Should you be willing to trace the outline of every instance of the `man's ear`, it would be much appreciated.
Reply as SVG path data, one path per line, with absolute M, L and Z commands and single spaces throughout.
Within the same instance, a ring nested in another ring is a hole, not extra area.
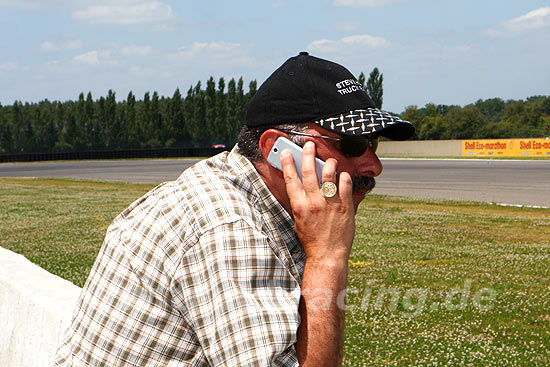
M 284 136 L 282 132 L 274 129 L 268 129 L 260 136 L 259 143 L 259 147 L 263 157 L 266 162 L 267 158 L 275 142 L 279 137 Z

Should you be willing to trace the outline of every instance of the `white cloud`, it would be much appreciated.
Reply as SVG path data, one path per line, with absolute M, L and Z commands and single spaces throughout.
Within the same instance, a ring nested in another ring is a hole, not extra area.
M 272 3 L 272 8 L 276 8 L 275 9 L 279 8 L 283 8 L 288 7 L 288 3 L 284 1 L 280 0 L 276 0 L 276 1 Z
M 169 55 L 169 57 L 175 64 L 175 71 L 183 65 L 190 70 L 196 70 L 205 73 L 223 73 L 234 68 L 241 70 L 248 68 L 252 68 L 256 66 L 255 59 L 249 55 L 249 50 L 244 46 L 238 43 L 234 43 L 223 41 L 217 41 L 213 42 L 195 42 L 179 48 L 176 54 Z
M 0 63 L 0 77 L 14 77 L 23 73 L 30 71 L 30 67 L 16 63 L 12 62 L 2 62 L 4 63 Z
M 94 50 L 95 51 L 90 51 L 86 53 L 79 55 L 75 56 L 73 59 L 78 62 L 94 66 L 99 64 L 99 52 Z
M 38 0 L 0 0 L 0 7 L 14 7 L 18 8 L 31 9 L 42 8 L 43 6 L 42 1 Z
M 196 56 L 200 54 L 209 54 L 212 56 L 220 57 L 228 55 L 233 55 L 238 54 L 238 50 L 240 49 L 241 45 L 237 43 L 231 43 L 223 41 L 219 41 L 217 42 L 195 42 L 188 46 L 180 47 L 179 51 L 182 55 L 189 56 Z
M 332 40 L 324 39 L 311 42 L 307 47 L 310 50 L 314 52 L 333 53 L 345 53 L 356 52 L 362 49 L 367 48 L 373 49 L 380 48 L 384 48 L 389 46 L 389 41 L 381 37 L 377 37 L 365 34 L 360 34 L 358 35 L 354 35 L 342 38 L 339 40 Z
M 139 61 L 144 63 L 153 62 L 163 55 L 157 54 L 153 54 L 153 47 L 149 45 L 131 45 L 121 46 L 115 43 L 112 43 L 103 49 L 93 50 L 77 55 L 72 58 L 72 65 L 95 67 L 93 68 L 99 67 L 103 70 L 119 70 L 122 68 L 127 68 Z M 71 67 L 68 63 L 66 66 Z
M 334 0 L 332 5 L 339 6 L 347 7 L 364 8 L 382 6 L 397 3 L 402 3 L 408 0 Z
M 55 43 L 48 41 L 43 42 L 40 47 L 40 50 L 44 52 L 55 52 L 67 50 L 75 50 L 80 49 L 84 46 L 81 40 L 71 40 L 69 41 L 62 42 L 58 43 Z
M 120 53 L 125 56 L 138 56 L 142 57 L 147 55 L 150 54 L 153 48 L 149 45 L 138 46 L 136 45 L 131 45 L 133 46 L 129 46 L 121 48 Z
M 359 22 L 353 21 L 348 21 L 344 22 L 337 22 L 334 26 L 335 29 L 348 33 L 350 33 L 359 30 L 363 30 L 365 29 L 365 25 Z
M 14 7 L 33 8 L 38 7 L 40 4 L 40 0 L 0 0 L 0 6 L 7 7 Z
M 5 62 L 1 64 L 0 65 L 0 71 L 6 71 L 8 72 L 13 71 L 17 71 L 21 69 L 21 66 L 15 63 L 11 62 Z
M 77 10 L 72 13 L 73 18 L 80 20 L 86 20 L 92 23 L 109 24 L 119 24 L 123 25 L 136 24 L 155 23 L 165 21 L 175 16 L 175 14 L 170 6 L 162 2 L 154 0 L 127 0 L 120 1 L 115 4 L 110 4 L 92 5 L 83 10 Z
M 46 9 L 50 10 L 55 9 L 61 9 L 74 8 L 91 2 L 91 0 L 0 0 L 0 7 L 16 8 L 28 10 Z
M 529 12 L 525 14 L 502 23 L 499 27 L 487 30 L 489 35 L 496 36 L 507 34 L 520 33 L 550 26 L 550 7 L 544 7 Z

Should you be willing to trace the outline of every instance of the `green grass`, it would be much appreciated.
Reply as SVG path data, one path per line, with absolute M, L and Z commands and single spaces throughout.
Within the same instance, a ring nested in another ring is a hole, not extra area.
M 24 255 L 31 261 L 45 269 L 70 281 L 79 286 L 83 286 L 100 247 L 108 225 L 120 212 L 136 199 L 154 186 L 150 184 L 132 184 L 61 179 L 6 179 L 0 179 L 0 246 Z
M 488 204 L 434 200 L 420 200 L 372 195 L 361 205 L 357 220 L 357 234 L 350 262 L 345 353 L 345 366 L 545 366 L 550 365 L 550 219 L 550 209 L 503 207 Z M 108 225 L 117 214 L 154 185 L 146 185 L 54 179 L 0 179 L 0 246 L 22 254 L 47 270 L 82 286 L 92 265 Z
M 501 207 L 486 204 L 444 201 L 433 201 L 371 196 L 362 205 L 357 222 L 357 235 L 352 253 L 348 297 L 349 311 L 347 317 L 346 366 L 397 366 L 410 365 L 435 366 L 550 366 L 550 270 L 550 210 Z

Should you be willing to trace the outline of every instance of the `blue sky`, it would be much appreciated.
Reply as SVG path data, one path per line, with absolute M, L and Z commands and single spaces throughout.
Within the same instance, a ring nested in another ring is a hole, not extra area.
M 289 57 L 305 49 L 313 55 L 341 63 L 357 76 L 362 70 L 366 75 L 376 66 L 384 75 L 384 109 L 399 113 L 410 105 L 423 106 L 428 103 L 465 105 L 481 98 L 523 99 L 532 95 L 550 95 L 550 0 L 344 0 L 262 1 L 79 0 L 0 0 L 0 103 L 7 105 L 17 100 L 32 102 L 43 100 L 76 100 L 80 92 L 91 91 L 96 99 L 114 89 L 118 99 L 125 99 L 130 89 L 141 99 L 146 91 L 157 91 L 160 95 L 171 96 L 178 86 L 183 94 L 200 79 L 203 83 L 210 77 L 228 79 L 243 76 L 246 85 L 254 78 L 260 83 Z

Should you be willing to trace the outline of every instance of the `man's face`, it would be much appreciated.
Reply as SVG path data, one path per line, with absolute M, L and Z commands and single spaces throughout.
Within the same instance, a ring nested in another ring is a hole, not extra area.
M 374 188 L 374 177 L 378 176 L 382 171 L 383 167 L 377 156 L 370 147 L 361 156 L 355 157 L 349 157 L 344 155 L 340 150 L 340 142 L 326 139 L 310 137 L 305 137 L 305 141 L 310 140 L 314 142 L 316 146 L 317 157 L 325 161 L 329 158 L 333 158 L 338 161 L 337 172 L 348 172 L 353 180 L 353 201 L 356 210 L 367 193 Z M 332 131 L 323 128 L 317 125 L 311 124 L 306 133 L 308 134 L 334 137 L 338 138 L 340 135 Z

